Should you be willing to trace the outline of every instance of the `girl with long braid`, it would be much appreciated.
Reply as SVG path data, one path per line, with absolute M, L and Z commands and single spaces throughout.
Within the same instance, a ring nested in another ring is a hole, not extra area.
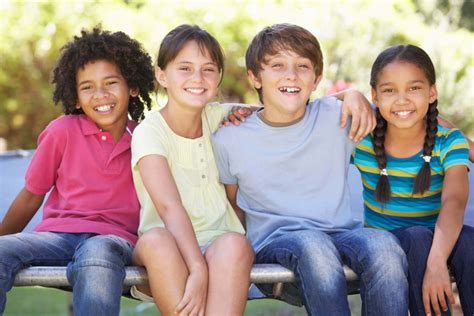
M 396 235 L 407 255 L 409 267 L 409 298 L 411 315 L 449 314 L 447 302 L 454 304 L 449 272 L 454 276 L 459 290 L 462 309 L 465 315 L 474 315 L 474 228 L 463 224 L 464 212 L 468 197 L 468 143 L 459 130 L 446 128 L 438 124 L 437 95 L 434 66 L 428 55 L 420 48 L 410 45 L 397 45 L 384 50 L 375 60 L 371 73 L 372 99 L 376 106 L 377 126 L 373 133 L 359 143 L 353 154 L 353 161 L 362 174 L 366 226 L 389 230 Z

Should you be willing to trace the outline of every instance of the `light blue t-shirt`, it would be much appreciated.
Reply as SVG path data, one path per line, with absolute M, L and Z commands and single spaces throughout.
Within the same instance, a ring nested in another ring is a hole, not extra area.
M 225 184 L 237 184 L 239 188 L 237 194 L 237 205 L 246 212 L 247 235 L 256 252 L 272 240 L 290 231 L 313 229 L 329 232 L 343 231 L 363 226 L 361 222 L 353 218 L 351 213 L 350 196 L 347 177 L 351 154 L 355 144 L 348 136 L 348 128 L 340 128 L 341 102 L 330 96 L 308 103 L 303 119 L 293 125 L 282 127 L 274 127 L 263 122 L 255 112 L 241 126 L 229 126 L 218 130 L 213 138 L 213 146 L 221 180 Z

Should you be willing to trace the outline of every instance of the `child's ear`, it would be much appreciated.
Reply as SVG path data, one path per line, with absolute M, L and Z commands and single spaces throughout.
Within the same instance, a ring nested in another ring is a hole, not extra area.
M 379 107 L 378 104 L 377 92 L 376 91 L 373 87 L 371 90 L 372 100 L 376 107 Z
M 78 101 L 75 106 L 75 108 L 79 110 L 80 108 L 81 110 L 81 106 Z
M 429 96 L 429 103 L 432 103 L 438 98 L 438 94 L 436 85 L 432 85 L 430 88 L 429 93 L 430 91 Z
M 321 75 L 317 77 L 314 84 L 312 91 L 315 91 L 317 88 L 323 77 L 322 75 Z
M 135 97 L 137 97 L 139 94 L 139 89 L 137 88 L 134 88 L 130 89 L 130 96 Z
M 157 67 L 159 66 L 155 67 L 155 77 L 160 86 L 167 88 L 167 83 L 165 71 L 160 68 L 161 67 Z
M 251 81 L 253 86 L 257 89 L 261 89 L 262 85 L 258 77 L 254 75 L 254 73 L 250 70 L 247 71 L 248 75 L 248 76 Z

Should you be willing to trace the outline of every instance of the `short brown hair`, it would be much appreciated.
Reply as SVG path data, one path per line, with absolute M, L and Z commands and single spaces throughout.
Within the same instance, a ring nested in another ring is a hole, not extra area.
M 224 68 L 224 56 L 222 48 L 216 39 L 208 32 L 195 25 L 182 24 L 170 31 L 163 40 L 160 46 L 157 58 L 157 66 L 164 70 L 169 62 L 173 61 L 186 44 L 191 41 L 195 41 L 198 45 L 202 53 L 208 52 L 212 60 L 216 63 L 221 76 L 221 81 Z
M 262 69 L 262 64 L 265 64 L 267 57 L 277 55 L 281 50 L 291 51 L 302 57 L 307 58 L 311 61 L 315 69 L 315 73 L 317 77 L 321 75 L 323 70 L 323 55 L 317 38 L 310 32 L 304 28 L 293 24 L 282 23 L 266 27 L 255 36 L 248 47 L 246 53 L 246 66 L 256 77 Z M 262 99 L 261 93 L 261 89 L 257 89 L 260 99 Z

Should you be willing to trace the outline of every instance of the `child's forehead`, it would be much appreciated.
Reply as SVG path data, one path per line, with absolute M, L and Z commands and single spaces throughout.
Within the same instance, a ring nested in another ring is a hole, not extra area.
M 290 48 L 285 48 L 283 49 L 278 51 L 274 53 L 266 53 L 263 57 L 263 63 L 267 63 L 271 60 L 276 59 L 308 59 L 309 61 L 309 57 L 300 55 L 300 54 Z

